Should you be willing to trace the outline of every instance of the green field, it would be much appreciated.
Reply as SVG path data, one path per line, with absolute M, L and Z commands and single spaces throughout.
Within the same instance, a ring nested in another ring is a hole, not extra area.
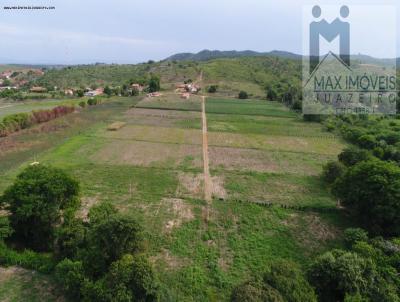
M 19 113 L 28 112 L 53 108 L 57 106 L 64 105 L 77 105 L 83 99 L 71 99 L 69 100 L 52 100 L 30 101 L 22 101 L 16 102 L 0 101 L 0 120 L 7 115 Z
M 277 107 L 275 103 L 257 100 L 245 100 L 219 99 L 209 98 L 207 102 L 206 109 L 207 113 L 227 114 L 240 115 L 266 116 L 281 117 L 295 117 L 296 115 L 288 109 L 280 106 Z
M 102 201 L 110 201 L 121 211 L 131 213 L 143 224 L 146 232 L 146 251 L 154 266 L 161 284 L 161 301 L 228 301 L 231 289 L 252 274 L 261 273 L 269 262 L 279 258 L 291 259 L 305 266 L 316 254 L 341 244 L 341 233 L 347 223 L 336 209 L 336 202 L 327 191 L 318 176 L 324 162 L 335 157 L 344 144 L 318 126 L 305 123 L 280 104 L 263 101 L 241 101 L 234 99 L 208 99 L 206 108 L 209 121 L 210 166 L 213 185 L 213 200 L 210 210 L 210 221 L 206 223 L 204 216 L 202 165 L 201 103 L 197 98 L 188 102 L 170 95 L 162 99 L 116 98 L 105 103 L 24 131 L 0 141 L 6 148 L 0 149 L 0 193 L 11 183 L 19 171 L 34 160 L 64 169 L 81 182 L 83 210 Z M 21 281 L 15 290 L 19 296 L 34 296 Z M 116 121 L 125 122 L 125 126 L 116 131 L 108 131 L 107 126 Z M 6 292 L 7 283 L 0 281 L 0 295 Z

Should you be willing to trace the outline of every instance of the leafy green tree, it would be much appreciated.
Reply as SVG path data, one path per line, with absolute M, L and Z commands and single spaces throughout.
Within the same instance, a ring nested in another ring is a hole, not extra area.
M 247 281 L 235 287 L 232 292 L 231 297 L 231 302 L 283 302 L 285 301 L 277 290 L 269 286 L 265 286 L 261 281 Z
M 112 215 L 104 220 L 94 224 L 89 229 L 86 240 L 87 242 L 84 259 L 85 264 L 92 275 L 97 276 L 104 274 L 108 269 L 111 263 L 118 260 L 125 254 L 134 253 L 140 250 L 142 239 L 142 229 L 135 219 L 130 216 L 118 214 Z
M 322 174 L 324 179 L 328 184 L 332 184 L 337 179 L 342 176 L 346 168 L 342 163 L 335 161 L 331 161 L 324 165 L 323 168 L 323 174 Z
M 4 216 L 0 216 L 0 245 L 6 239 L 12 235 L 13 231 L 13 230 L 10 225 L 9 218 Z
M 368 233 L 364 230 L 360 228 L 347 228 L 344 233 L 344 237 L 345 243 L 348 248 L 350 248 L 357 242 L 367 242 L 368 240 Z
M 161 86 L 160 85 L 160 77 L 157 76 L 153 74 L 150 78 L 148 82 L 148 90 L 151 94 L 151 92 L 155 92 L 159 91 Z
M 248 99 L 248 95 L 246 91 L 240 91 L 238 95 L 238 98 L 241 99 Z
M 81 89 L 80 89 L 76 91 L 76 95 L 81 98 L 82 97 L 84 96 L 84 91 Z
M 79 251 L 84 245 L 85 240 L 86 228 L 82 220 L 78 219 L 74 217 L 67 217 L 63 223 L 56 231 L 56 236 L 54 253 L 58 259 L 70 258 L 71 259 L 76 259 L 78 255 Z
M 99 204 L 94 206 L 89 210 L 88 217 L 91 224 L 97 224 L 108 219 L 111 216 L 118 213 L 116 212 L 118 212 L 114 205 L 113 205 L 109 202 L 103 202 Z
M 83 267 L 82 262 L 76 261 L 76 262 L 66 259 L 57 264 L 55 271 L 55 278 L 57 282 L 63 290 L 66 295 L 75 300 L 80 300 L 81 296 L 80 291 L 81 293 L 81 287 L 85 279 L 85 275 Z
M 121 302 L 125 300 L 119 300 L 117 299 L 121 297 L 114 297 L 110 299 L 109 291 L 110 289 L 106 287 L 105 281 L 104 278 L 95 281 L 88 279 L 84 279 L 84 280 L 81 287 L 81 292 L 82 300 L 85 302 L 112 302 L 116 301 Z M 127 300 L 130 302 L 132 301 Z
M 104 89 L 104 95 L 105 93 L 108 97 L 109 96 L 113 95 L 113 90 L 108 86 L 107 85 Z
M 360 136 L 357 140 L 358 145 L 363 148 L 372 150 L 373 148 L 377 146 L 377 143 L 376 138 L 372 135 L 365 134 L 365 135 Z
M 18 239 L 28 247 L 40 250 L 46 250 L 51 247 L 54 236 L 55 226 L 59 224 L 67 209 L 76 210 L 79 206 L 79 187 L 78 182 L 73 179 L 62 170 L 39 164 L 27 168 L 17 176 L 15 183 L 5 190 L 2 200 L 8 204 L 7 209 L 11 212 L 10 221 L 13 228 Z
M 285 301 L 292 302 L 316 302 L 317 298 L 315 293 L 313 289 L 305 278 L 300 269 L 295 263 L 288 261 L 283 260 L 279 260 L 272 263 L 267 271 L 264 275 L 263 280 L 265 284 L 277 290 Z
M 218 88 L 218 85 L 210 85 L 208 88 L 208 93 L 216 93 Z
M 388 162 L 377 160 L 363 161 L 349 168 L 335 183 L 333 187 L 333 191 L 336 196 L 341 199 L 343 205 L 354 211 L 360 220 L 372 233 L 392 236 L 400 235 L 400 168 L 395 164 Z
M 302 101 L 300 100 L 296 100 L 292 103 L 291 108 L 292 110 L 296 111 L 301 112 L 302 108 Z
M 365 293 L 369 287 L 371 282 L 375 277 L 372 261 L 365 259 L 354 253 L 339 250 L 335 250 L 318 257 L 312 264 L 309 270 L 309 278 L 311 282 L 316 288 L 320 300 L 329 302 L 332 301 L 343 301 L 346 295 L 353 295 L 359 293 Z
M 364 150 L 353 147 L 350 147 L 345 149 L 340 153 L 338 157 L 340 162 L 347 166 L 347 167 L 352 166 L 362 161 L 366 160 L 371 159 L 371 156 L 367 150 Z
M 122 258 L 111 265 L 110 270 L 106 277 L 106 282 L 107 286 L 110 290 L 111 297 L 120 297 L 119 301 L 144 301 L 149 302 L 158 300 L 158 288 L 156 278 L 151 266 L 148 261 L 144 256 L 134 256 L 126 253 Z
M 273 86 L 270 85 L 266 87 L 266 95 L 268 100 L 271 101 L 276 101 L 278 98 L 278 94 L 276 90 Z

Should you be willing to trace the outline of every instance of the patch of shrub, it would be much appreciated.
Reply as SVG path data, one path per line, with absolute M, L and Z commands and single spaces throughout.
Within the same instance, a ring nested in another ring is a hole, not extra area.
M 90 98 L 89 100 L 88 98 L 87 104 L 90 106 L 94 106 L 99 104 L 99 102 L 97 98 Z
M 218 85 L 210 85 L 207 90 L 208 93 L 216 93 L 218 88 Z
M 78 261 L 72 261 L 68 259 L 64 259 L 63 261 L 59 262 L 55 268 L 55 280 L 63 290 L 65 295 L 73 299 L 80 300 L 81 296 L 81 287 L 85 280 L 85 275 L 82 262 Z
M 238 98 L 241 99 L 248 99 L 248 93 L 245 91 L 240 91 L 238 95 Z
M 341 162 L 334 161 L 330 161 L 325 165 L 323 167 L 323 175 L 322 173 L 323 178 L 328 184 L 332 184 L 337 179 L 342 176 L 346 168 Z
M 110 293 L 110 297 L 124 297 L 124 300 L 129 301 L 158 301 L 158 285 L 152 268 L 147 259 L 143 256 L 137 255 L 135 256 L 128 254 L 122 257 L 111 265 L 109 272 L 105 278 L 107 287 Z
M 371 158 L 371 156 L 367 150 L 364 150 L 353 147 L 350 147 L 345 149 L 339 154 L 338 158 L 341 163 L 348 167 L 352 166 L 360 162 L 367 160 Z
M 118 260 L 125 254 L 139 252 L 142 239 L 142 229 L 135 219 L 130 216 L 118 214 L 116 214 L 96 223 L 92 224 L 87 233 L 85 250 L 84 253 L 84 262 L 86 266 L 86 270 L 90 272 L 93 276 L 99 276 L 105 273 L 111 263 Z
M 344 240 L 347 247 L 350 248 L 357 242 L 364 242 L 368 241 L 368 233 L 364 230 L 360 228 L 349 228 L 345 230 L 344 235 Z
M 298 266 L 292 262 L 283 260 L 277 260 L 272 263 L 264 274 L 261 280 L 257 279 L 245 282 L 234 288 L 231 297 L 231 301 L 267 302 L 272 301 L 281 302 L 285 301 L 296 302 L 317 302 L 317 297 L 313 289 L 308 282 Z
M 6 205 L 6 209 L 11 212 L 10 219 L 11 225 L 15 232 L 15 238 L 27 247 L 37 250 L 49 250 L 49 249 L 54 238 L 55 226 L 60 223 L 64 214 L 70 209 L 76 209 L 79 205 L 79 201 L 77 197 L 79 193 L 79 186 L 77 182 L 61 170 L 43 165 L 34 165 L 27 168 L 18 175 L 16 181 L 9 187 L 5 190 L 2 200 Z
M 375 160 L 363 161 L 347 169 L 345 173 L 333 184 L 333 193 L 342 201 L 343 205 L 349 208 L 363 224 L 368 230 L 377 235 L 392 236 L 400 235 L 400 168 L 394 163 L 373 159 Z

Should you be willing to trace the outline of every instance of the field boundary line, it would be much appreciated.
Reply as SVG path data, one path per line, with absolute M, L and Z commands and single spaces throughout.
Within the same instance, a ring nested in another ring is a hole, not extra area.
M 152 107 L 138 106 L 133 107 L 135 108 L 142 109 L 159 110 L 179 111 L 190 112 L 196 112 L 198 113 L 202 111 L 201 109 L 197 110 L 193 109 L 180 109 L 174 108 L 156 107 Z

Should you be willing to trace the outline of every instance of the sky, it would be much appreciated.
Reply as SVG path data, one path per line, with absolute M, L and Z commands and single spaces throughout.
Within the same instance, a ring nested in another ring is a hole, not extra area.
M 338 4 L 337 0 L 308 1 L 298 0 L 119 0 L 0 0 L 0 34 L 2 46 L 0 52 L 0 63 L 59 64 L 88 64 L 97 62 L 108 63 L 137 63 L 151 60 L 161 60 L 173 54 L 183 52 L 197 52 L 204 49 L 269 51 L 280 50 L 303 54 L 304 5 L 319 5 Z M 400 38 L 393 28 L 387 32 L 380 30 L 381 44 L 370 42 L 367 48 L 355 47 L 354 53 L 362 52 L 377 57 L 391 57 L 392 52 L 381 46 L 391 37 L 391 48 L 396 56 L 400 56 Z M 393 10 L 397 12 L 400 6 L 400 1 L 382 0 L 349 0 L 342 3 L 349 5 L 384 4 L 393 5 Z M 4 10 L 3 6 L 34 5 L 56 6 L 56 10 Z M 398 19 L 392 27 L 400 28 L 400 23 Z M 379 18 L 385 19 L 384 15 L 377 13 Z M 363 35 L 359 35 L 360 45 L 363 39 Z

